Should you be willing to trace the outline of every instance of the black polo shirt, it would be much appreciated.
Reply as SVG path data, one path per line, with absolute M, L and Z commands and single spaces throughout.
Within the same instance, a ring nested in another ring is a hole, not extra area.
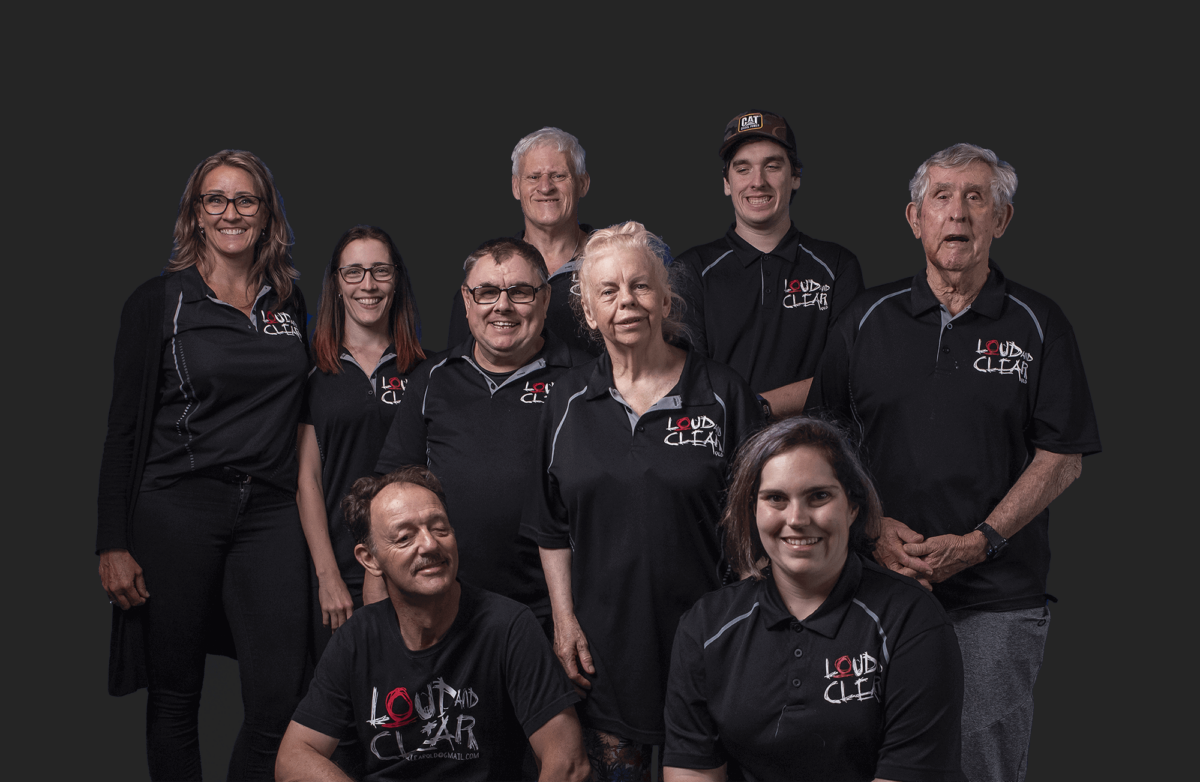
M 452 350 L 429 359 L 417 368 L 380 453 L 376 469 L 381 474 L 407 464 L 426 465 L 440 479 L 447 495 L 447 513 L 456 533 L 460 555 L 459 574 L 464 580 L 529 605 L 540 618 L 549 619 L 549 601 L 536 544 L 520 532 L 523 505 L 533 481 L 539 424 L 548 399 L 559 393 L 555 381 L 571 367 L 590 362 L 590 357 L 568 346 L 546 330 L 544 347 L 525 365 L 498 384 L 473 359 L 475 342 L 472 336 Z
M 593 341 L 578 320 L 571 304 L 572 299 L 579 299 L 579 289 L 577 275 L 578 254 L 553 273 L 549 281 L 551 297 L 544 325 L 560 339 L 572 347 L 585 352 L 592 356 L 597 356 L 605 350 L 602 342 Z M 456 290 L 452 302 L 447 345 L 452 346 L 460 344 L 471 337 L 461 290 Z M 580 224 L 580 228 L 590 235 L 594 229 L 589 224 Z M 523 229 L 513 236 L 523 240 L 525 233 Z M 580 242 L 579 253 L 583 250 L 584 241 Z
M 354 555 L 355 542 L 344 522 L 342 500 L 358 478 L 372 475 L 381 448 L 408 382 L 408 373 L 397 370 L 395 347 L 389 345 L 375 366 L 367 373 L 344 348 L 340 354 L 341 373 L 331 375 L 314 367 L 309 376 L 300 421 L 314 426 L 322 462 L 322 481 L 330 539 L 343 581 L 360 595 L 365 571 Z
M 662 743 L 662 708 L 671 643 L 679 617 L 701 595 L 722 585 L 721 549 L 717 531 L 732 456 L 746 434 L 761 423 L 761 411 L 750 388 L 729 368 L 689 350 L 678 385 L 638 418 L 615 392 L 608 355 L 559 379 L 543 427 L 543 445 L 539 455 L 542 490 L 533 496 L 526 523 L 542 548 L 572 548 L 572 587 L 576 615 L 587 638 L 597 671 L 581 711 L 590 726 L 645 743 Z
M 230 467 L 288 491 L 296 491 L 295 431 L 309 365 L 303 295 L 296 286 L 289 300 L 280 304 L 270 285 L 262 285 L 249 318 L 235 307 L 219 300 L 194 266 L 167 278 L 162 357 L 158 382 L 158 401 L 141 491 L 164 488 L 186 474 L 210 468 Z
M 826 341 L 827 330 L 834 319 L 863 289 L 862 271 L 854 254 L 839 245 L 814 239 L 792 227 L 773 251 L 764 254 L 737 235 L 734 224 L 720 240 L 690 249 L 677 258 L 686 270 L 684 321 L 692 332 L 694 345 L 702 354 L 735 368 L 759 394 L 812 376 Z
M 834 588 L 821 607 L 800 622 L 788 612 L 770 572 L 762 581 L 744 580 L 702 597 L 680 621 L 674 645 L 665 713 L 667 732 L 663 765 L 682 768 L 713 769 L 733 759 L 751 780 L 866 780 L 881 778 L 911 782 L 954 782 L 965 779 L 960 769 L 960 721 L 963 693 L 961 656 L 953 627 L 936 600 L 913 580 L 888 571 L 851 553 Z
M 528 737 L 579 699 L 536 622 L 525 606 L 463 583 L 458 613 L 447 635 L 427 650 L 410 651 L 404 641 L 390 599 L 361 608 L 335 633 L 318 665 L 309 690 L 292 719 L 327 736 L 339 737 L 353 725 L 365 754 L 366 782 L 393 780 L 518 780 Z
M 990 276 L 972 304 L 951 321 L 929 287 L 925 274 L 868 290 L 853 303 L 832 333 L 805 408 L 828 408 L 860 431 L 886 513 L 926 536 L 969 533 L 990 514 L 1032 460 L 1037 448 L 1056 453 L 1093 453 L 1101 450 L 1097 426 L 1076 339 L 1064 314 L 1050 299 L 1005 278 L 998 267 L 990 263 Z M 946 609 L 1010 610 L 1044 605 L 1049 559 L 1049 512 L 1047 508 L 1014 536 L 998 558 L 967 569 L 933 587 Z

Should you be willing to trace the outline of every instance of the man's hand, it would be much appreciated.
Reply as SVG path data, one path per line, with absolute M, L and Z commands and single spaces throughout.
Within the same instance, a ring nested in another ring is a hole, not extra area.
M 108 593 L 110 601 L 124 610 L 144 604 L 150 595 L 146 587 L 142 570 L 128 551 L 121 549 L 109 549 L 100 553 L 99 573 L 104 590 Z
M 884 567 L 917 580 L 927 589 L 931 589 L 930 579 L 934 571 L 932 566 L 907 550 L 909 545 L 924 543 L 924 536 L 916 532 L 900 521 L 889 517 L 884 517 L 881 522 L 881 533 L 875 547 L 874 556 L 878 563 Z
M 982 532 L 974 531 L 963 536 L 950 534 L 936 536 L 922 542 L 907 543 L 902 547 L 908 555 L 919 558 L 930 567 L 931 573 L 928 577 L 929 583 L 939 583 L 967 568 L 983 562 L 986 558 L 987 542 Z
M 594 675 L 595 671 L 587 640 L 575 616 L 571 615 L 562 617 L 555 615 L 554 620 L 554 652 L 572 682 L 583 690 L 591 690 L 591 683 L 582 675 L 581 671 Z M 586 694 L 581 691 L 580 695 Z

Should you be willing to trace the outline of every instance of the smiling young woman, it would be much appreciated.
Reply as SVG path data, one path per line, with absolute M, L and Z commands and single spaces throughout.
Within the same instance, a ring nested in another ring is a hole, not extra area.
M 731 764 L 757 779 L 869 780 L 873 779 L 960 780 L 961 660 L 954 631 L 939 603 L 915 581 L 878 567 L 869 557 L 882 515 L 874 486 L 842 432 L 827 422 L 798 416 L 774 424 L 749 438 L 737 455 L 722 523 L 729 554 L 744 580 L 703 596 L 681 619 L 674 643 L 666 702 L 665 780 L 724 779 Z

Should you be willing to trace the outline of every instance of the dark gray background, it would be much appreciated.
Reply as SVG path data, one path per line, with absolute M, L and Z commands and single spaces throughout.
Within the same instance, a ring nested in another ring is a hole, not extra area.
M 302 287 L 315 313 L 322 266 L 340 233 L 355 222 L 372 222 L 392 232 L 413 275 L 428 348 L 441 348 L 462 258 L 481 241 L 522 227 L 509 184 L 509 153 L 519 137 L 545 124 L 561 126 L 582 139 L 593 183 L 580 215 L 595 226 L 638 218 L 678 252 L 722 234 L 732 218 L 715 153 L 724 124 L 735 113 L 758 107 L 786 114 L 795 128 L 806 173 L 792 213 L 800 229 L 856 251 L 869 286 L 921 270 L 921 250 L 903 220 L 908 178 L 928 154 L 961 140 L 985 145 L 1015 165 L 1020 179 L 1014 222 L 992 254 L 1009 276 L 1056 299 L 1074 325 L 1088 372 L 1106 452 L 1085 460 L 1083 476 L 1053 507 L 1051 590 L 1058 598 L 1039 685 L 1029 780 L 1146 775 L 1177 750 L 1178 727 L 1160 717 L 1191 676 L 1169 613 L 1144 607 L 1191 596 L 1162 578 L 1172 548 L 1186 546 L 1173 526 L 1194 519 L 1172 495 L 1176 473 L 1145 435 L 1162 417 L 1131 412 L 1185 409 L 1150 339 L 1134 332 L 1158 316 L 1147 295 L 1184 284 L 1178 225 L 1142 209 L 1159 194 L 1131 159 L 1159 154 L 1156 91 L 1172 72 L 1144 70 L 1137 55 L 1105 37 L 1068 18 L 871 17 L 864 9 L 837 20 L 765 10 L 685 23 L 668 16 L 611 22 L 574 17 L 529 23 L 533 5 L 520 17 L 479 19 L 457 8 L 440 20 L 429 14 L 288 16 L 210 5 L 169 17 L 45 17 L 22 45 L 29 54 L 8 69 L 9 125 L 18 129 L 5 223 L 17 251 L 9 262 L 15 343 L 6 376 L 21 388 L 8 406 L 9 496 L 17 498 L 10 546 L 11 641 L 23 662 L 12 670 L 7 701 L 20 726 L 18 752 L 45 765 L 44 778 L 144 779 L 143 693 L 115 700 L 105 692 L 109 607 L 98 583 L 94 553 L 95 489 L 111 384 L 111 361 L 121 303 L 138 283 L 158 273 L 170 250 L 172 224 L 186 177 L 200 159 L 224 147 L 251 149 L 269 165 L 286 200 Z M 205 768 L 221 779 L 240 714 L 235 665 L 211 657 L 201 721 Z

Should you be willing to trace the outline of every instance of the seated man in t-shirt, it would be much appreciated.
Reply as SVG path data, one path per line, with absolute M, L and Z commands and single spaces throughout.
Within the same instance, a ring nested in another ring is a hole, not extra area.
M 335 633 L 283 738 L 276 764 L 276 780 L 349 780 L 329 758 L 347 726 L 354 724 L 364 751 L 365 780 L 455 779 L 466 780 L 519 779 L 527 737 L 540 768 L 540 780 L 584 780 L 590 773 L 573 704 L 579 700 L 530 611 L 519 603 L 457 581 L 457 544 L 445 510 L 445 498 L 438 480 L 425 467 L 408 466 L 382 477 L 360 478 L 344 501 L 345 519 L 358 543 L 354 553 L 369 574 L 382 578 L 390 599 L 364 607 Z

